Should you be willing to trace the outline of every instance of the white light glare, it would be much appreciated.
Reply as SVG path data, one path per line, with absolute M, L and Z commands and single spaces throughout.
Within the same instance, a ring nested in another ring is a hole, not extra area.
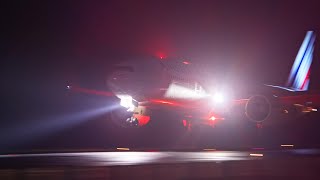
M 292 144 L 282 144 L 281 147 L 294 147 L 294 145 Z
M 217 103 L 222 103 L 226 100 L 225 99 L 224 95 L 220 93 L 217 93 L 213 95 L 213 101 Z
M 208 119 L 214 121 L 217 119 L 213 116 L 212 116 Z
M 119 95 L 120 101 L 120 105 L 123 107 L 127 108 L 127 111 L 133 111 L 134 109 L 134 104 L 132 102 L 133 100 L 131 96 L 127 95 L 121 95 L 120 97 Z
M 257 157 L 263 157 L 263 154 L 253 153 L 251 153 L 250 156 Z

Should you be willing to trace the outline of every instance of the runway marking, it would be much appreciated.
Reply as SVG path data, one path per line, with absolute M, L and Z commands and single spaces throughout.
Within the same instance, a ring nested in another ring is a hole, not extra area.
M 259 157 L 263 157 L 263 154 L 251 153 L 250 156 Z
M 281 147 L 294 147 L 294 145 L 292 144 L 282 144 Z

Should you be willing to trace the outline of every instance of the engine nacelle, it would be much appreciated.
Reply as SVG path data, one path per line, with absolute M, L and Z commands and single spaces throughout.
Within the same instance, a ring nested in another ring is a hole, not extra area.
M 256 123 L 260 123 L 266 120 L 271 114 L 272 109 L 272 105 L 270 101 L 266 96 L 262 95 L 253 95 L 255 96 L 251 96 L 245 106 L 245 114 L 248 119 Z

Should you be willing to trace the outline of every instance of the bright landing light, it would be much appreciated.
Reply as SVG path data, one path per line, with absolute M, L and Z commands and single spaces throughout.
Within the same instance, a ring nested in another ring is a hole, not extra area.
M 133 111 L 134 107 L 134 104 L 132 102 L 133 100 L 131 96 L 127 95 L 121 95 L 120 97 L 119 95 L 120 101 L 120 105 L 128 109 L 127 111 Z
M 222 103 L 226 100 L 225 99 L 224 95 L 220 93 L 217 93 L 212 96 L 214 97 L 212 97 L 214 102 L 218 103 Z

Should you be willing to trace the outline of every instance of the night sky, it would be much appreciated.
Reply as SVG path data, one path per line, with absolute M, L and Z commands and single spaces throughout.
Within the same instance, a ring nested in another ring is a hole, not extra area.
M 112 104 L 107 98 L 86 95 L 66 93 L 65 86 L 71 83 L 93 89 L 106 90 L 105 78 L 112 64 L 130 58 L 137 60 L 141 57 L 156 56 L 160 54 L 170 57 L 185 59 L 212 67 L 212 71 L 221 72 L 242 82 L 281 84 L 285 82 L 291 66 L 307 30 L 320 31 L 320 4 L 315 1 L 279 1 L 275 0 L 261 1 L 236 0 L 232 1 L 184 1 L 32 1 L 11 1 L 2 5 L 1 20 L 1 40 L 0 44 L 2 68 L 1 72 L 2 108 L 0 147 L 5 149 L 25 147 L 32 148 L 30 144 L 36 143 L 35 148 L 51 147 L 112 147 L 122 143 L 124 138 L 117 139 L 106 132 L 117 131 L 105 121 L 106 115 L 80 121 L 71 121 L 65 116 Z M 311 85 L 317 86 L 314 82 L 318 82 L 317 72 L 314 67 Z M 315 54 L 315 61 L 319 56 Z

